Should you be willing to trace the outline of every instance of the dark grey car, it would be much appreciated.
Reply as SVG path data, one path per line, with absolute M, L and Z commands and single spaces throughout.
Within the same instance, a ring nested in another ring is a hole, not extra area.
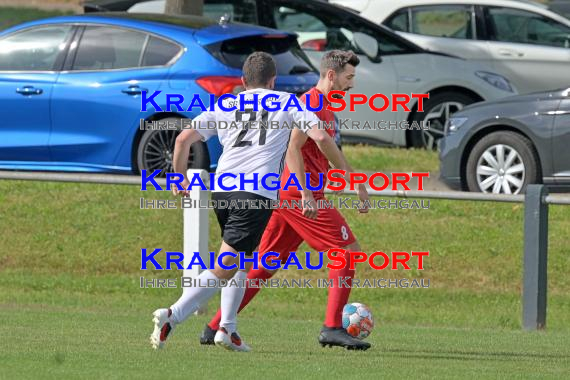
M 451 117 L 446 125 L 445 136 L 440 142 L 440 178 L 452 188 L 480 192 L 516 194 L 524 191 L 527 185 L 533 183 L 545 183 L 554 190 L 570 190 L 570 88 L 558 90 L 510 97 L 497 101 L 480 103 L 465 108 Z

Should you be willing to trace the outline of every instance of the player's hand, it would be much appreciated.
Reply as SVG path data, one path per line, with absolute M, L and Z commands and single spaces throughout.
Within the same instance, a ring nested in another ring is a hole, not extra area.
M 356 190 L 357 194 L 359 198 L 362 203 L 369 203 L 369 199 L 370 200 L 367 188 L 362 184 L 359 184 L 359 185 Z M 366 205 L 359 207 L 359 213 L 368 213 L 369 209 Z
M 311 191 L 302 192 L 302 205 L 303 207 L 302 214 L 306 217 L 310 219 L 316 219 L 318 214 L 318 210 L 317 207 L 316 202 Z
M 175 183 L 171 185 L 171 190 L 174 196 L 182 195 L 184 197 L 188 197 L 189 195 L 189 191 L 187 190 L 190 184 L 188 180 L 186 179 L 182 182 L 181 186 L 185 189 L 183 190 L 179 190 Z

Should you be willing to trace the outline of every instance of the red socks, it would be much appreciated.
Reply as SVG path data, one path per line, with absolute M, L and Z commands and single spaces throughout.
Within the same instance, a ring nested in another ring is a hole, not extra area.
M 337 328 L 342 327 L 342 312 L 343 308 L 348 301 L 352 284 L 352 279 L 355 274 L 355 270 L 349 269 L 349 251 L 344 255 L 347 263 L 345 267 L 340 269 L 333 269 L 329 270 L 329 280 L 333 280 L 333 287 L 329 288 L 328 299 L 325 321 L 325 327 Z M 343 278 L 345 282 L 339 281 L 339 277 Z M 340 255 L 342 253 L 336 253 Z
M 266 280 L 272 277 L 272 274 L 266 271 L 262 268 L 250 270 L 247 277 L 249 279 L 257 279 Z M 244 297 L 240 305 L 238 312 L 242 310 L 255 296 L 259 292 L 260 288 L 253 288 L 247 287 Z M 208 324 L 210 328 L 217 331 L 219 329 L 219 325 L 221 318 L 221 311 L 219 308 L 216 314 Z

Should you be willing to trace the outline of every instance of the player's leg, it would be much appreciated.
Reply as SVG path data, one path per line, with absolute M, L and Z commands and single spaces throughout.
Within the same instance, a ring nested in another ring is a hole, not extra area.
M 251 257 L 259 244 L 263 233 L 270 219 L 272 213 L 271 209 L 237 209 L 232 209 L 224 232 L 224 240 L 230 242 L 233 247 L 244 253 L 246 257 Z M 228 349 L 239 351 L 250 351 L 250 347 L 244 343 L 237 331 L 237 312 L 245 292 L 245 281 L 247 273 L 244 269 L 236 272 L 233 277 L 235 284 L 230 284 L 222 289 L 221 300 L 221 317 L 222 323 L 214 338 L 216 344 Z M 268 200 L 258 195 L 245 192 L 236 192 L 231 195 L 231 200 Z M 251 267 L 251 263 L 247 263 L 246 271 Z
M 247 278 L 247 273 L 251 266 L 249 262 L 245 270 L 238 270 L 235 275 L 231 278 L 230 283 L 221 290 L 220 321 L 219 328 L 223 328 L 230 334 L 237 330 L 237 314 L 239 306 L 242 302 L 246 287 L 245 283 Z
M 199 284 L 215 284 L 215 286 L 186 287 L 181 297 L 168 309 L 158 309 L 153 314 L 154 329 L 150 339 L 154 349 L 162 348 L 174 328 L 185 320 L 205 302 L 219 291 L 221 279 L 229 279 L 235 275 L 237 268 L 226 270 L 216 260 L 215 269 L 203 271 L 196 279 Z M 271 209 L 266 212 L 253 212 L 262 210 L 214 209 L 220 226 L 223 241 L 219 252 L 230 252 L 235 255 L 226 255 L 221 259 L 225 267 L 239 264 L 239 251 L 250 253 L 260 239 L 259 230 L 263 231 L 269 219 Z M 218 200 L 251 199 L 254 194 L 242 192 L 213 193 L 212 199 Z
M 258 250 L 260 253 L 260 259 L 263 254 L 271 251 L 280 253 L 279 259 L 283 262 L 286 261 L 291 251 L 296 251 L 298 247 L 301 243 L 302 239 L 280 215 L 282 210 L 275 210 L 272 215 L 262 237 Z M 216 314 L 206 326 L 200 338 L 200 344 L 214 344 L 214 336 L 219 328 L 221 319 L 221 309 Z M 248 272 L 247 280 L 266 280 L 272 277 L 277 271 L 277 269 L 273 270 L 266 269 L 260 264 L 257 269 L 253 269 Z M 255 296 L 259 291 L 261 287 L 246 287 L 242 302 L 239 307 L 238 312 L 242 310 Z
M 204 285 L 213 283 L 217 286 L 205 286 L 189 287 L 185 288 L 181 297 L 169 308 L 158 309 L 153 314 L 154 329 L 150 337 L 152 347 L 156 349 L 163 348 L 167 339 L 172 333 L 176 326 L 184 321 L 193 313 L 205 302 L 217 293 L 220 289 L 219 280 L 231 278 L 238 269 L 224 271 L 217 262 L 215 269 L 211 271 L 207 270 L 201 273 L 196 279 L 198 283 Z M 232 252 L 237 254 L 236 250 L 226 242 L 222 242 L 220 252 Z M 226 256 L 222 260 L 224 264 L 230 266 L 236 262 L 236 258 Z
M 329 288 L 327 308 L 324 326 L 332 328 L 337 328 L 342 326 L 342 308 L 348 303 L 353 279 L 355 275 L 355 269 L 350 269 L 350 265 L 349 260 L 350 256 L 350 252 L 360 252 L 360 246 L 356 240 L 348 245 L 341 248 L 344 253 L 339 251 L 337 255 L 344 255 L 347 263 L 345 267 L 338 269 L 329 269 L 329 280 L 333 280 L 333 287 Z M 340 286 L 340 279 L 344 279 L 347 286 Z
M 204 271 L 195 279 L 203 286 L 192 287 L 188 287 L 178 301 L 171 306 L 172 314 L 172 318 L 175 323 L 179 324 L 183 322 L 191 315 L 205 302 L 218 292 L 221 288 L 219 285 L 222 279 L 229 279 L 237 272 L 237 268 L 227 270 L 222 268 L 220 264 L 216 262 L 214 269 Z M 221 247 L 220 252 L 232 252 L 237 256 L 239 251 L 223 240 Z M 239 257 L 226 256 L 222 259 L 222 263 L 227 266 L 231 266 L 238 263 Z M 215 284 L 215 286 L 205 286 L 210 284 Z
M 319 341 L 322 346 L 342 346 L 350 349 L 365 350 L 370 348 L 370 343 L 359 340 L 349 335 L 342 326 L 342 312 L 343 308 L 348 302 L 352 285 L 352 280 L 355 275 L 355 270 L 350 268 L 350 252 L 360 252 L 360 247 L 357 241 L 346 246 L 342 247 L 343 252 L 336 253 L 339 255 L 344 255 L 347 263 L 345 267 L 338 269 L 329 269 L 329 280 L 332 284 L 328 291 L 328 295 L 327 306 L 324 325 L 319 336 Z
M 332 248 L 341 248 L 347 251 L 337 253 L 346 255 L 347 263 L 350 251 L 360 251 L 358 243 L 347 222 L 337 209 L 321 209 L 316 220 L 310 220 L 303 217 L 300 209 L 284 209 L 282 215 L 287 221 L 312 248 L 318 251 L 325 251 Z M 342 327 L 342 309 L 348 301 L 351 289 L 351 280 L 356 272 L 347 265 L 343 268 L 329 271 L 329 279 L 333 285 L 329 289 L 325 321 L 319 337 L 319 342 L 323 345 L 340 346 L 352 349 L 366 349 L 370 347 L 369 343 L 358 340 L 348 334 Z M 348 286 L 344 286 L 345 282 Z
M 247 275 L 247 271 L 251 265 L 248 265 L 246 270 L 238 270 L 235 275 L 231 278 L 230 282 L 226 287 L 222 288 L 220 306 L 220 325 L 214 333 L 212 337 L 212 343 L 231 350 L 249 352 L 252 348 L 244 342 L 243 342 L 237 331 L 237 314 L 238 308 L 243 298 L 245 291 L 245 282 Z

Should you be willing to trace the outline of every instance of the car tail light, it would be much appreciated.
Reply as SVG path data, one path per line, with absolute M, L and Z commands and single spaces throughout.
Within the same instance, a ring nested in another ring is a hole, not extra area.
M 210 76 L 208 77 L 204 77 L 197 79 L 197 83 L 208 92 L 213 94 L 217 97 L 226 94 L 230 93 L 235 95 L 244 90 L 244 88 L 241 79 L 238 77 L 214 76 Z
M 318 51 L 324 51 L 327 43 L 326 39 L 315 39 L 313 40 L 309 40 L 302 43 L 301 46 L 302 49 Z

